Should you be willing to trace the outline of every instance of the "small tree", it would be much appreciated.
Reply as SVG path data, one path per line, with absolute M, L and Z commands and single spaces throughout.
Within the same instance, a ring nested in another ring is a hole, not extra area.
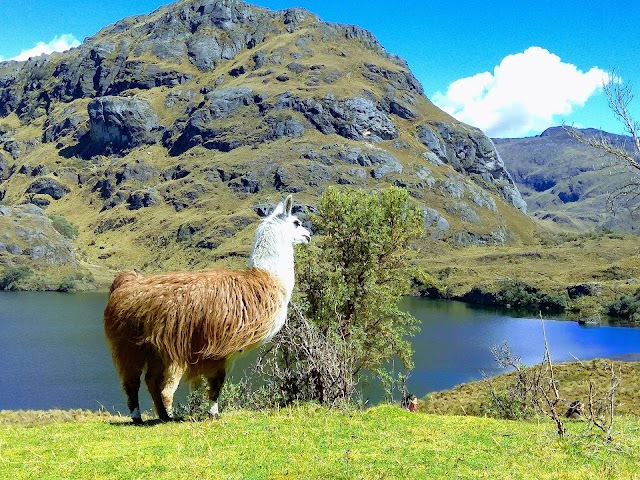
M 394 187 L 375 193 L 331 187 L 325 191 L 319 206 L 319 214 L 310 216 L 317 236 L 310 244 L 300 249 L 296 262 L 299 296 L 294 303 L 288 326 L 275 339 L 269 350 L 276 365 L 262 368 L 262 372 L 276 371 L 283 372 L 278 382 L 282 391 L 290 391 L 298 400 L 317 400 L 323 403 L 335 403 L 335 399 L 349 399 L 359 375 L 364 369 L 375 373 L 384 372 L 386 363 L 397 356 L 406 368 L 412 368 L 412 348 L 409 338 L 418 331 L 417 320 L 399 308 L 400 297 L 410 292 L 411 278 L 417 276 L 428 282 L 413 264 L 412 242 L 423 234 L 423 218 L 420 210 L 412 205 L 406 190 Z

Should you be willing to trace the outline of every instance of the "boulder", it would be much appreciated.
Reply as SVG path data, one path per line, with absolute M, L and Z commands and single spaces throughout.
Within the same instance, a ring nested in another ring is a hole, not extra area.
M 51 114 L 44 125 L 45 129 L 42 140 L 45 143 L 55 142 L 66 136 L 71 135 L 78 139 L 87 132 L 86 118 L 71 109 L 65 109 L 60 117 L 56 117 Z
M 56 200 L 60 199 L 65 195 L 70 192 L 70 188 L 54 179 L 49 177 L 41 177 L 32 182 L 25 192 L 27 193 L 47 195 Z
M 569 298 L 573 300 L 585 296 L 598 296 L 602 294 L 603 288 L 602 283 L 593 282 L 588 283 L 584 283 L 568 287 L 567 288 L 567 293 Z
M 18 255 L 32 262 L 48 265 L 67 265 L 73 267 L 78 266 L 74 251 L 69 240 L 57 231 L 49 218 L 42 209 L 32 204 L 26 204 L 13 207 L 4 206 L 0 208 L 0 232 L 3 232 L 4 239 L 0 245 L 0 250 L 4 250 L 12 255 Z
M 435 209 L 428 207 L 423 208 L 424 222 L 425 229 L 429 233 L 431 237 L 440 237 L 442 233 L 448 231 L 450 228 L 450 223 Z
M 158 142 L 162 136 L 163 128 L 160 124 L 158 117 L 147 101 L 136 98 L 110 96 L 101 97 L 91 101 L 88 106 L 90 132 L 89 133 L 92 144 L 104 153 L 121 152 L 146 144 L 153 144 Z
M 10 163 L 0 151 L 0 183 L 9 178 L 13 172 L 14 168 L 13 162 Z
M 127 204 L 127 208 L 130 210 L 137 210 L 143 208 L 149 207 L 158 204 L 158 199 L 157 195 L 154 191 L 148 190 L 138 191 L 132 192 L 126 200 Z
M 194 146 L 201 145 L 209 149 L 224 151 L 230 151 L 248 143 L 250 139 L 246 136 L 230 137 L 227 131 L 214 120 L 229 118 L 237 113 L 239 109 L 254 104 L 255 98 L 252 90 L 245 87 L 227 87 L 213 90 L 205 95 L 205 103 L 191 114 L 187 119 L 181 119 L 174 124 L 171 134 L 165 135 L 164 144 L 169 149 L 171 155 L 180 155 Z

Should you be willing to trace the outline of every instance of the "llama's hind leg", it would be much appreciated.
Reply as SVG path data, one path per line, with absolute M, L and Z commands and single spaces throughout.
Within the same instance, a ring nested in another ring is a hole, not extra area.
M 170 417 L 163 401 L 162 391 L 166 380 L 165 378 L 166 366 L 158 354 L 154 353 L 149 355 L 147 366 L 147 370 L 145 374 L 145 382 L 153 401 L 155 410 L 159 418 L 163 421 L 169 421 Z
M 214 418 L 219 417 L 219 412 L 218 399 L 225 381 L 226 373 L 225 364 L 221 363 L 220 367 L 207 375 L 207 379 L 209 387 L 209 394 L 210 406 L 209 415 Z
M 164 384 L 161 391 L 161 397 L 166 411 L 171 415 L 173 414 L 172 409 L 173 400 L 175 392 L 184 373 L 184 369 L 175 364 L 170 364 L 166 369 L 164 375 Z
M 113 350 L 115 363 L 120 376 L 122 386 L 127 398 L 127 405 L 130 411 L 131 419 L 134 424 L 142 424 L 141 414 L 139 404 L 139 392 L 141 380 L 140 378 L 144 367 L 145 361 L 144 351 L 138 347 L 130 344 L 120 344 L 114 346 Z
M 123 384 L 123 388 L 127 397 L 127 404 L 129 409 L 132 422 L 138 425 L 142 424 L 141 414 L 139 404 L 139 390 L 141 382 L 140 377 L 142 369 L 136 373 L 134 372 L 123 379 L 122 384 Z

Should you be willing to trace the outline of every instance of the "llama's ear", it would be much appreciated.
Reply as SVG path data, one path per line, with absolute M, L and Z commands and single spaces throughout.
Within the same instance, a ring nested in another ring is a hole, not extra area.
M 285 214 L 286 216 L 290 216 L 292 212 L 293 202 L 292 195 L 288 195 L 285 200 L 284 202 L 285 206 L 284 211 L 285 209 Z
M 273 211 L 270 215 L 270 217 L 274 217 L 279 216 L 286 219 L 287 217 L 291 215 L 292 208 L 293 204 L 292 195 L 288 195 L 285 200 L 277 204 L 277 205 Z
M 276 206 L 269 216 L 269 217 L 273 218 L 279 216 L 283 216 L 285 211 L 285 208 L 283 202 L 279 202 Z

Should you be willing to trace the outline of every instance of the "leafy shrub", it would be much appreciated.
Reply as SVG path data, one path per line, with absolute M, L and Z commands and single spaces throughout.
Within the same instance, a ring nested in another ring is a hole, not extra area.
M 259 410 L 276 406 L 270 391 L 262 386 L 254 390 L 251 384 L 248 380 L 244 379 L 238 382 L 225 381 L 218 400 L 220 411 L 245 409 L 252 410 Z M 176 403 L 173 408 L 173 419 L 180 421 L 204 421 L 210 418 L 209 410 L 210 408 L 210 402 L 208 397 L 209 389 L 207 382 L 203 381 L 197 389 L 191 391 L 188 396 L 186 404 Z
M 57 289 L 60 292 L 71 292 L 76 291 L 89 290 L 95 288 L 95 279 L 91 273 L 84 274 L 84 273 L 79 272 L 64 277 L 61 282 Z
M 77 227 L 70 223 L 65 217 L 56 215 L 50 215 L 49 217 L 55 230 L 57 231 L 66 238 L 73 239 L 77 237 L 78 233 Z
M 604 312 L 604 308 L 599 298 L 592 296 L 581 296 L 571 301 L 568 310 L 570 311 L 571 317 L 579 319 L 600 319 Z
M 523 420 L 533 418 L 536 412 L 530 400 L 522 399 L 519 395 L 521 386 L 517 385 L 513 385 L 504 391 L 497 391 L 491 390 L 487 402 L 484 406 L 483 413 L 488 417 L 507 420 Z
M 0 278 L 0 290 L 17 290 L 20 282 L 28 277 L 33 273 L 31 269 L 25 266 L 18 266 L 16 267 L 10 267 L 5 270 Z
M 503 389 L 498 390 L 494 385 L 491 379 L 486 379 L 490 387 L 487 400 L 483 407 L 484 414 L 493 418 L 512 420 L 521 420 L 534 417 L 539 407 L 538 401 L 540 378 L 539 370 L 527 368 L 518 356 L 512 353 L 506 342 L 499 346 L 494 346 L 491 350 L 497 363 L 502 368 L 511 367 L 515 373 L 512 382 Z
M 180 421 L 203 421 L 209 418 L 208 386 L 204 381 L 200 387 L 190 392 L 187 398 L 187 403 L 184 405 L 179 403 L 173 407 L 173 419 Z
M 400 297 L 411 292 L 411 278 L 422 278 L 423 283 L 429 282 L 411 262 L 413 257 L 412 242 L 423 234 L 423 218 L 420 210 L 412 206 L 407 191 L 395 186 L 377 193 L 331 187 L 324 192 L 317 215 L 310 215 L 317 235 L 311 243 L 300 248 L 297 253 L 296 270 L 299 296 L 290 305 L 288 322 L 261 354 L 257 368 L 262 375 L 262 386 L 254 392 L 253 405 L 267 399 L 274 406 L 283 406 L 304 401 L 316 401 L 325 405 L 337 406 L 352 402 L 359 376 L 365 371 L 378 375 L 392 358 L 398 358 L 407 369 L 412 367 L 412 347 L 409 339 L 417 331 L 417 320 L 398 308 Z
M 627 318 L 636 321 L 640 321 L 640 288 L 632 295 L 624 295 L 606 305 L 607 313 L 612 316 Z
M 499 304 L 518 309 L 522 309 L 536 311 L 547 311 L 562 312 L 567 306 L 570 298 L 565 294 L 546 294 L 541 292 L 536 288 L 520 280 L 505 279 L 500 282 L 499 290 L 496 295 L 496 300 Z

